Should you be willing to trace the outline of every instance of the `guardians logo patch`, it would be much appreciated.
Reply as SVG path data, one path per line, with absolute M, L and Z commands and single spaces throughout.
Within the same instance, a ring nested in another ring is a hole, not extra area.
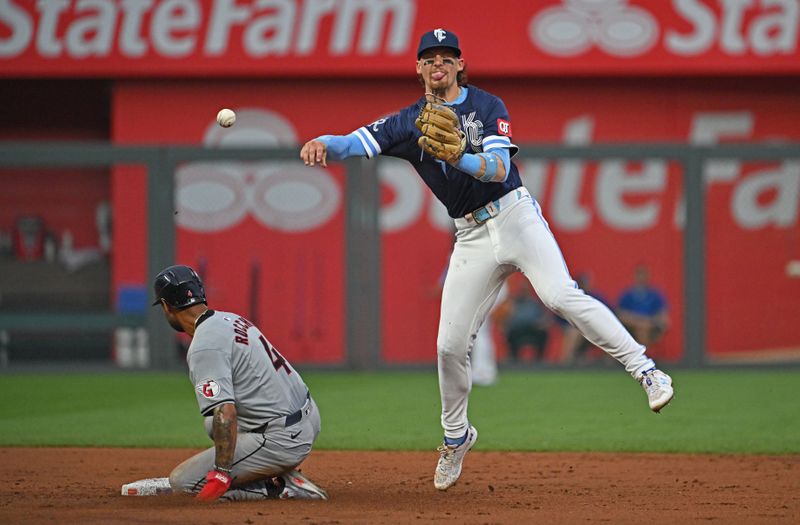
M 220 387 L 217 382 L 212 379 L 208 379 L 201 382 L 196 385 L 196 389 L 206 398 L 210 398 L 211 399 L 216 398 L 220 391 Z

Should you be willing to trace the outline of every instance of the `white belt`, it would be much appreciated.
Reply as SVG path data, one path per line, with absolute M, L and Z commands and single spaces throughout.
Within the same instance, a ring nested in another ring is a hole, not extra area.
M 462 218 L 455 218 L 455 224 L 458 229 L 463 229 L 480 225 L 499 214 L 503 209 L 507 208 L 514 203 L 525 198 L 531 198 L 530 194 L 525 187 L 521 186 L 504 195 L 500 198 L 490 202 L 484 206 L 469 213 Z

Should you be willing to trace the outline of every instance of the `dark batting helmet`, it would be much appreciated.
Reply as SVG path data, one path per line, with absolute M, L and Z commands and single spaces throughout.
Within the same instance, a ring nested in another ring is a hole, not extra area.
M 153 305 L 159 304 L 162 299 L 172 308 L 181 309 L 200 303 L 207 304 L 203 285 L 199 276 L 192 268 L 182 265 L 175 265 L 162 270 L 154 280 L 155 301 Z

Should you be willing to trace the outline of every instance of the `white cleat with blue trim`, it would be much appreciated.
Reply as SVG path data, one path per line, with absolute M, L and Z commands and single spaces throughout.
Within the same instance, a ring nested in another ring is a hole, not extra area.
M 463 460 L 466 454 L 472 447 L 475 443 L 477 439 L 477 431 L 474 426 L 470 426 L 465 440 L 461 445 L 450 445 L 443 443 L 438 449 L 440 456 L 435 472 L 434 479 L 435 488 L 439 490 L 446 490 L 455 484 L 461 473 Z
M 658 369 L 654 368 L 643 372 L 639 380 L 640 384 L 647 393 L 650 409 L 657 413 L 673 399 L 674 395 L 671 377 Z

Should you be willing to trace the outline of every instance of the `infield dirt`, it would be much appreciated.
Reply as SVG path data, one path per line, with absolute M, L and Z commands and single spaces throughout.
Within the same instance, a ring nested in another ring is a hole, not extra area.
M 800 456 L 691 455 L 679 454 L 547 453 L 469 452 L 459 484 L 444 493 L 435 490 L 431 481 L 437 452 L 349 452 L 315 451 L 301 467 L 305 474 L 328 491 L 331 501 L 276 501 L 199 504 L 189 496 L 121 497 L 121 485 L 140 478 L 166 476 L 172 467 L 196 451 L 184 449 L 0 448 L 0 524 L 206 523 L 215 524 L 301 523 L 305 524 L 396 523 L 579 523 L 800 523 Z

